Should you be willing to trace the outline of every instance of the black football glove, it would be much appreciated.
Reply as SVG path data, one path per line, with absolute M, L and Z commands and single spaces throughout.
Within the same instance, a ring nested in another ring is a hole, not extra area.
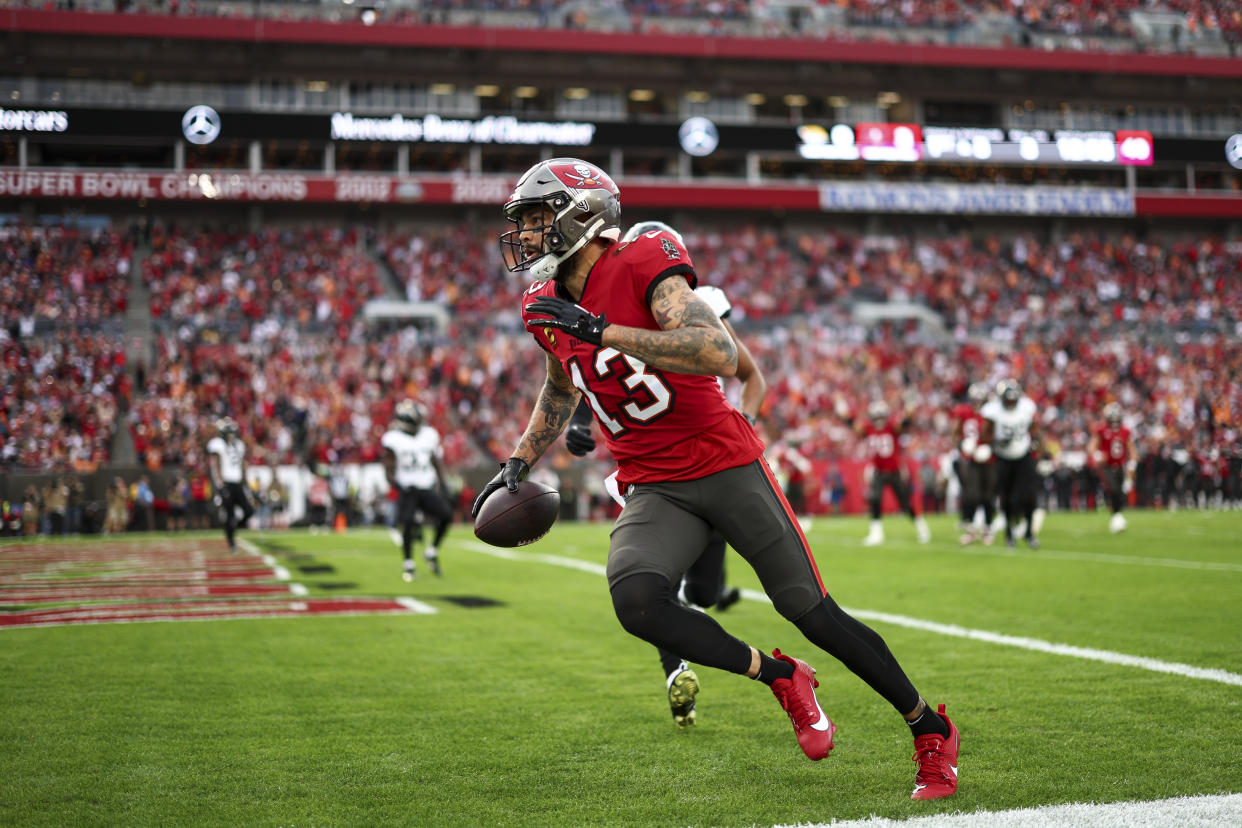
M 557 328 L 582 341 L 590 344 L 601 345 L 604 329 L 610 324 L 603 313 L 597 316 L 579 305 L 554 296 L 540 298 L 526 307 L 529 312 L 539 314 L 546 314 L 548 318 L 529 319 L 526 324 L 528 329 L 547 327 Z
M 565 442 L 570 453 L 579 457 L 585 456 L 594 450 L 596 444 L 589 424 L 571 423 L 566 431 Z
M 492 493 L 503 487 L 507 488 L 511 492 L 516 492 L 518 483 L 525 480 L 530 470 L 529 466 L 524 460 L 514 457 L 502 465 L 497 475 L 490 481 L 486 485 L 482 491 L 474 501 L 471 514 L 472 518 L 477 516 L 484 503 Z

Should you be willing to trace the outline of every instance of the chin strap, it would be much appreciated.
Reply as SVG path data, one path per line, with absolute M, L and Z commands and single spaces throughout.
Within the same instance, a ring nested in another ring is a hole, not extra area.
M 533 279 L 538 282 L 544 282 L 556 276 L 559 266 L 586 245 L 591 239 L 595 238 L 604 223 L 604 218 L 598 218 L 587 230 L 575 244 L 562 254 L 550 252 L 542 256 L 530 267 L 529 272 Z

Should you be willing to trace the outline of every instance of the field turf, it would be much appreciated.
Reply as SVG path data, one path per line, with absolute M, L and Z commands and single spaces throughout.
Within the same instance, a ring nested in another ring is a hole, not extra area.
M 680 732 L 671 720 L 655 650 L 622 631 L 612 612 L 603 576 L 608 526 L 561 523 L 540 543 L 514 551 L 485 547 L 459 524 L 441 547 L 444 577 L 434 578 L 420 558 L 418 581 L 401 581 L 399 551 L 386 529 L 244 534 L 306 589 L 306 597 L 411 597 L 436 612 L 146 623 L 107 623 L 0 629 L 0 825 L 104 825 L 751 826 L 1011 809 L 1071 802 L 1116 802 L 1242 791 L 1242 512 L 1132 512 L 1127 533 L 1110 535 L 1105 514 L 1049 515 L 1041 549 L 959 546 L 949 517 L 932 518 L 933 543 L 921 547 L 905 518 L 886 517 L 887 544 L 864 549 L 865 520 L 818 517 L 807 532 L 833 597 L 880 631 L 925 697 L 945 704 L 963 733 L 959 794 L 931 804 L 909 801 L 915 769 L 909 732 L 889 705 L 827 655 L 813 649 L 762 599 L 752 572 L 730 551 L 728 573 L 750 597 L 717 616 L 731 633 L 759 647 L 789 651 L 819 668 L 821 702 L 840 728 L 832 756 L 815 764 L 800 753 L 786 717 L 765 687 L 741 677 L 702 668 L 697 727 Z M 29 609 L 19 568 L 7 567 L 30 548 L 7 540 L 0 549 L 0 616 Z M 213 558 L 228 554 L 213 533 L 122 539 L 167 550 L 197 542 Z M 44 571 L 44 581 L 97 582 L 118 576 L 98 566 Z M 75 539 L 53 549 L 70 556 L 104 545 L 99 539 Z

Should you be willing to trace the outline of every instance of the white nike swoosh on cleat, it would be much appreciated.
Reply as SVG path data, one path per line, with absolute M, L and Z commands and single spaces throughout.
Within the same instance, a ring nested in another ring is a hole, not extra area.
M 824 712 L 816 699 L 816 704 L 819 714 L 819 718 L 817 722 L 811 725 L 812 729 L 823 732 L 828 730 L 830 725 L 829 719 Z
M 916 793 L 921 790 L 927 787 L 926 785 L 922 784 L 916 784 L 914 791 Z
M 955 778 L 958 778 L 958 768 L 955 766 L 951 766 L 950 764 L 949 768 L 953 773 Z

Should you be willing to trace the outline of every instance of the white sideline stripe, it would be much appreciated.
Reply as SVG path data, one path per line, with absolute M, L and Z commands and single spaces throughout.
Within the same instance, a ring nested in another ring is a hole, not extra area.
M 1217 682 L 1242 687 L 1242 676 L 1219 669 L 1206 669 L 1180 663 L 1168 662 L 1116 652 L 1049 642 L 1031 638 L 1006 635 L 933 622 L 886 613 L 845 608 L 849 613 L 863 619 L 885 622 L 914 629 L 1057 655 L 1079 658 L 1106 663 L 1135 667 L 1152 671 Z
M 438 610 L 434 607 L 430 605 L 412 598 L 403 596 L 393 599 L 399 604 L 416 613 L 423 614 L 437 614 Z
M 1208 828 L 1239 824 L 1242 820 L 1242 794 L 1228 794 L 1172 798 L 1145 802 L 1083 803 L 1043 806 L 1005 811 L 985 811 L 927 816 L 902 820 L 874 817 L 862 820 L 836 821 L 829 823 L 800 823 L 799 828 L 922 828 L 1076 828 L 1088 826 L 1095 828 L 1129 828 L 1133 826 L 1170 826 Z M 792 828 L 792 826 L 774 826 L 774 828 Z
M 1043 641 L 1038 639 L 1013 636 L 933 622 L 894 614 L 843 607 L 851 615 L 869 621 L 878 621 L 928 632 L 1052 654 L 1132 667 L 1242 687 L 1242 676 L 1222 670 L 1201 668 L 1190 665 L 1163 661 L 1121 653 Z M 480 543 L 466 542 L 466 546 L 481 553 L 510 560 L 543 562 L 603 575 L 606 569 L 601 565 L 553 555 L 536 555 L 491 547 Z M 770 604 L 767 594 L 745 588 L 741 593 L 744 598 Z
M 965 554 L 1056 559 L 1143 566 L 1152 566 L 1213 571 L 1242 572 L 1242 564 L 1117 555 L 1054 550 L 1026 551 L 1011 549 L 969 547 L 960 550 Z

